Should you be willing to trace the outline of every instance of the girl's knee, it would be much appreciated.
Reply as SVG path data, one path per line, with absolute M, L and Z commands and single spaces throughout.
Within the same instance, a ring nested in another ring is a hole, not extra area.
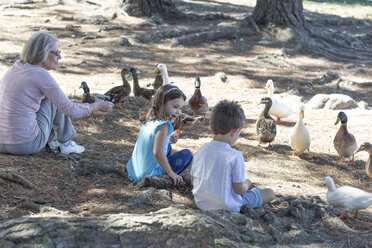
M 192 158 L 193 156 L 192 152 L 188 149 L 184 149 L 183 151 L 182 149 L 182 152 L 185 157 Z

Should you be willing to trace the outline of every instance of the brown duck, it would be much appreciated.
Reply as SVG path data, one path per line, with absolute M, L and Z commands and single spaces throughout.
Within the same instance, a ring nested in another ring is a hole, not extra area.
M 365 166 L 366 173 L 371 179 L 372 177 L 372 145 L 370 143 L 366 142 L 363 142 L 355 153 L 362 152 L 360 151 L 365 151 L 369 153 L 369 157 L 366 163 L 366 168 Z
M 270 97 L 263 97 L 260 102 L 259 104 L 263 104 L 266 106 L 265 107 L 258 118 L 256 122 L 256 133 L 259 141 L 258 146 L 260 146 L 262 142 L 269 143 L 269 146 L 271 146 L 271 142 L 273 142 L 275 138 L 276 134 L 276 121 L 270 116 L 269 111 L 272 105 L 272 101 Z
M 129 96 L 129 95 L 131 91 L 131 87 L 126 77 L 129 72 L 129 69 L 127 68 L 123 68 L 121 71 L 121 75 L 123 83 L 123 85 L 113 87 L 108 91 L 104 94 L 108 96 L 112 95 L 116 95 L 115 96 L 113 100 L 113 103 L 120 108 L 122 108 L 122 105 L 121 107 L 120 103 L 124 97 Z
M 137 71 L 135 68 L 131 68 L 128 77 L 131 76 L 132 76 L 133 80 L 133 93 L 137 100 L 141 101 L 139 102 L 145 102 L 143 103 L 150 101 L 155 92 L 155 90 L 151 89 L 146 89 L 139 86 Z
M 201 84 L 200 78 L 198 77 L 196 77 L 195 82 L 195 90 L 193 96 L 190 98 L 189 103 L 190 106 L 193 111 L 193 116 L 194 118 L 196 114 L 201 114 L 203 115 L 203 119 L 202 122 L 204 125 L 205 121 L 205 116 L 209 110 L 209 106 L 207 100 L 204 96 L 202 96 L 200 88 Z
M 357 143 L 355 138 L 352 134 L 348 132 L 347 127 L 347 121 L 348 121 L 347 117 L 345 113 L 341 111 L 338 115 L 336 121 L 334 125 L 337 125 L 341 120 L 341 124 L 339 129 L 335 136 L 333 141 L 334 145 L 335 148 L 340 157 L 340 164 L 343 164 L 343 157 L 349 158 L 352 157 L 350 163 L 354 163 L 354 153 L 358 148 Z

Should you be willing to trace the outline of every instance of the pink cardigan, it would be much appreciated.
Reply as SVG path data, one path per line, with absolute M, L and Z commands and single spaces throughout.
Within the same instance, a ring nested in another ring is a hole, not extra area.
M 80 118 L 90 115 L 89 103 L 74 103 L 65 95 L 60 87 L 47 70 L 37 65 L 24 64 L 19 60 L 7 71 L 0 83 L 0 144 L 21 144 L 29 142 L 37 136 L 39 131 L 39 127 L 36 118 L 36 114 L 40 108 L 41 101 L 46 97 L 62 112 L 66 115 L 72 118 Z

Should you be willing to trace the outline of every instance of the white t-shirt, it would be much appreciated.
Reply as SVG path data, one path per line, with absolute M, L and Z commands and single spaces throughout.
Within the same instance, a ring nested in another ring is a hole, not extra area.
M 212 140 L 212 141 L 204 145 L 196 152 L 194 156 L 191 170 L 191 174 L 193 177 L 193 193 L 195 202 L 199 209 L 205 210 L 226 209 L 230 209 L 234 211 L 239 212 L 243 202 L 241 195 L 236 194 L 233 189 L 232 183 L 238 183 L 245 182 L 245 168 L 244 159 L 242 153 L 234 149 L 227 143 Z

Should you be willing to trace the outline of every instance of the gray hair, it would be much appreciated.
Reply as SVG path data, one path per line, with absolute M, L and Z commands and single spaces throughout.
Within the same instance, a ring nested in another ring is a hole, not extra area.
M 21 58 L 22 63 L 27 63 L 35 65 L 39 65 L 46 60 L 48 56 L 52 49 L 52 45 L 58 41 L 59 40 L 55 37 L 51 35 L 44 32 L 38 32 L 34 34 L 33 34 L 25 44 L 22 51 Z

